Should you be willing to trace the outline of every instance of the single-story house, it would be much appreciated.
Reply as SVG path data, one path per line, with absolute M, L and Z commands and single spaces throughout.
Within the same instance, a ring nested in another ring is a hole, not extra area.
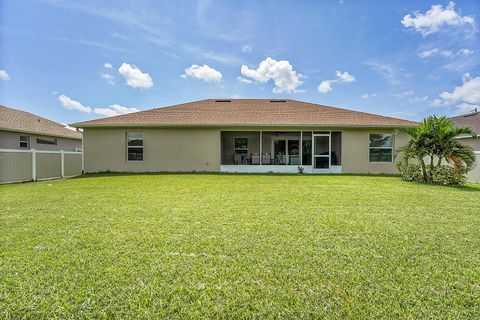
M 394 163 L 396 149 L 408 140 L 403 134 L 394 135 L 394 129 L 403 126 L 415 126 L 416 122 L 389 117 L 293 100 L 247 99 L 208 99 L 128 114 L 77 123 L 70 125 L 84 130 L 84 172 L 190 172 L 194 171 L 217 172 L 278 172 L 293 173 L 298 171 L 298 167 L 303 167 L 305 173 L 397 173 Z
M 32 149 L 39 150 L 60 151 L 58 150 L 69 151 L 78 151 L 82 149 L 82 134 L 81 132 L 68 129 L 62 124 L 49 120 L 27 112 L 2 106 L 0 106 L 0 149 L 22 149 L 27 150 Z

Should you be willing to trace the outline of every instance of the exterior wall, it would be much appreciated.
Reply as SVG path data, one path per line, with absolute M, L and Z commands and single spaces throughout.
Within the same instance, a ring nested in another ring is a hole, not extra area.
M 480 183 L 480 151 L 476 151 L 476 165 L 474 169 L 467 174 L 467 180 L 471 182 L 475 182 Z
M 87 173 L 110 171 L 117 172 L 179 172 L 204 171 L 213 172 L 220 171 L 221 152 L 221 131 L 257 131 L 262 130 L 269 131 L 274 130 L 281 131 L 281 128 L 260 128 L 230 128 L 226 129 L 218 128 L 214 129 L 200 128 L 88 128 L 84 129 L 84 168 Z M 388 163 L 369 162 L 369 133 L 393 133 L 392 129 L 381 130 L 377 129 L 313 128 L 291 128 L 290 131 L 342 131 L 342 173 L 371 173 L 378 174 L 382 173 L 393 174 L 397 173 L 394 162 Z M 140 162 L 128 162 L 126 158 L 126 132 L 144 132 L 144 160 Z M 408 140 L 405 135 L 400 134 L 395 137 L 394 151 Z M 252 133 L 252 138 L 258 138 L 258 133 Z M 259 146 L 251 144 L 251 147 L 257 150 Z
M 459 139 L 457 140 L 466 145 L 470 145 L 475 151 L 480 151 L 480 138 L 476 139 L 472 138 L 467 138 L 463 139 Z
M 32 134 L 16 132 L 4 131 L 0 131 L 0 149 L 20 149 L 19 138 L 21 136 L 29 136 L 30 140 L 30 148 L 28 149 L 57 151 L 61 150 L 68 151 L 75 151 L 82 148 L 82 142 L 81 140 L 65 138 L 49 136 L 44 136 Z M 57 139 L 57 145 L 41 144 L 37 144 L 37 138 L 53 138 Z
M 80 155 L 74 154 L 64 154 L 64 175 L 67 177 L 75 176 L 83 174 L 82 173 L 82 157 L 80 153 Z
M 86 173 L 93 172 L 111 171 L 118 172 L 161 172 L 165 171 L 174 172 L 183 172 L 200 171 L 215 172 L 220 170 L 220 129 L 174 129 L 152 128 L 136 128 L 132 129 L 124 128 L 120 129 L 114 128 L 85 128 L 84 133 L 84 169 Z M 126 155 L 126 132 L 144 132 L 144 160 L 140 162 L 128 162 Z
M 395 159 L 392 163 L 369 162 L 369 137 L 370 133 L 393 133 L 392 129 L 379 130 L 358 129 L 346 129 L 340 130 L 342 133 L 342 173 L 367 173 L 380 174 L 382 173 L 393 174 L 399 173 L 395 166 Z M 394 141 L 394 157 L 396 153 L 395 150 L 399 148 L 408 141 L 408 137 L 403 134 L 396 134 Z

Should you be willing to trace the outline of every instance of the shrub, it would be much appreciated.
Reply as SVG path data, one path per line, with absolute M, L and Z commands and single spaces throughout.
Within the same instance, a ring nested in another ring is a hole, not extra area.
M 464 170 L 460 170 L 448 165 L 442 165 L 434 168 L 431 174 L 432 182 L 436 184 L 448 186 L 453 185 L 460 185 L 466 183 L 466 178 Z
M 299 174 L 303 174 L 304 173 L 304 169 L 306 169 L 302 166 L 298 166 L 297 169 Z
M 423 182 L 423 177 L 421 169 L 419 165 L 411 164 L 406 164 L 399 162 L 396 164 L 397 168 L 401 174 L 403 180 L 413 182 Z

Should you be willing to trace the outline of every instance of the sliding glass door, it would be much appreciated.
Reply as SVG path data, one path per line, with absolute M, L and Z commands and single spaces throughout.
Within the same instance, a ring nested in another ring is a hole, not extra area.
M 330 169 L 330 134 L 313 134 L 313 163 L 314 169 Z

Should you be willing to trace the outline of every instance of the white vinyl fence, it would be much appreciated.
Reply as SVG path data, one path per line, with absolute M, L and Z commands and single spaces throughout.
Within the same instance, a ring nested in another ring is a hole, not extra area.
M 474 169 L 467 174 L 468 181 L 473 182 L 480 182 L 480 151 L 475 151 L 476 155 L 476 165 Z
M 82 174 L 83 168 L 83 161 L 82 152 L 58 151 L 32 150 L 0 149 L 0 184 L 17 182 L 43 180 L 77 176 Z

